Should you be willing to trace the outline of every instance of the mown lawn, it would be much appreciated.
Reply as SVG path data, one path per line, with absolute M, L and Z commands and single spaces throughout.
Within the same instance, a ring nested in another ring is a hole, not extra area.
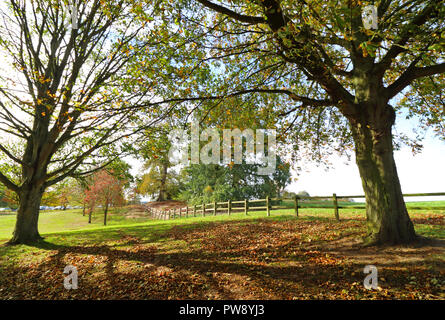
M 100 210 L 95 211 L 92 217 L 92 223 L 88 224 L 88 216 L 82 216 L 82 210 L 76 209 L 77 210 L 55 211 L 41 211 L 39 218 L 39 231 L 44 234 L 54 232 L 60 232 L 72 230 L 79 230 L 95 228 L 103 226 L 103 212 Z M 107 225 L 111 226 L 132 224 L 150 221 L 150 218 L 135 218 L 127 219 L 123 213 L 127 210 L 124 208 L 110 209 L 107 220 Z M 0 240 L 10 238 L 14 229 L 16 218 L 15 214 L 0 214 Z
M 98 212 L 92 225 L 82 224 L 87 220 L 79 211 L 42 213 L 40 228 L 46 239 L 33 246 L 0 246 L 0 299 L 395 299 L 445 299 L 445 233 L 443 212 L 413 212 L 411 216 L 420 235 L 443 239 L 421 246 L 378 248 L 360 248 L 360 239 L 365 233 L 365 214 L 349 208 L 340 211 L 341 221 L 336 221 L 330 209 L 302 209 L 298 218 L 289 210 L 273 211 L 270 218 L 263 212 L 251 212 L 247 217 L 243 214 L 223 215 L 161 221 L 136 222 L 116 212 L 107 227 L 100 226 L 102 217 Z M 379 269 L 379 290 L 366 290 L 363 285 L 363 266 L 374 264 Z M 63 270 L 68 263 L 77 267 L 79 275 L 79 289 L 69 291 L 63 288 Z M 11 230 L 11 217 L 0 217 L 3 238 L 7 239 Z M 70 228 L 84 228 L 80 230 L 62 231 Z

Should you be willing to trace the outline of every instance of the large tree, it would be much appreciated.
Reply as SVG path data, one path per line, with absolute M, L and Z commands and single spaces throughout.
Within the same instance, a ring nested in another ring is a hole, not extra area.
M 231 163 L 227 165 L 219 164 L 192 164 L 182 169 L 181 174 L 181 193 L 180 198 L 190 203 L 199 204 L 217 201 L 255 199 L 263 199 L 267 197 L 280 197 L 283 190 L 290 182 L 290 167 L 288 163 L 284 163 L 278 156 L 277 168 L 271 175 L 261 175 L 257 173 L 262 164 L 248 164 L 244 163 L 240 164 Z
M 245 118 L 261 117 L 265 126 L 276 125 L 280 130 L 282 141 L 287 141 L 301 151 L 312 150 L 317 159 L 334 151 L 354 150 L 366 197 L 368 229 L 366 244 L 393 244 L 414 242 L 417 238 L 405 205 L 393 155 L 394 137 L 392 130 L 396 120 L 397 110 L 406 107 L 408 115 L 418 115 L 425 126 L 435 125 L 438 133 L 443 136 L 444 120 L 442 92 L 444 88 L 444 27 L 445 7 L 443 1 L 431 0 L 391 0 L 369 1 L 347 0 L 221 0 L 182 0 L 170 5 L 168 13 L 177 27 L 173 36 L 179 57 L 177 76 L 185 93 L 209 101 L 201 107 L 211 112 L 220 111 L 218 115 L 227 117 L 224 101 L 228 98 L 242 97 L 238 112 Z M 377 26 L 364 26 L 363 17 L 367 5 L 374 5 L 377 9 Z
M 111 1 L 90 0 L 86 1 L 49 0 L 10 0 L 0 6 L 0 42 L 3 69 L 0 75 L 0 151 L 2 162 L 0 170 L 0 182 L 17 194 L 20 200 L 15 229 L 10 244 L 27 243 L 40 239 L 38 228 L 39 207 L 44 191 L 68 177 L 77 178 L 100 169 L 119 156 L 132 134 L 136 132 L 135 119 L 140 120 L 142 116 L 139 107 L 150 107 L 146 93 L 154 89 L 144 85 L 147 77 L 143 79 L 138 72 L 149 65 L 145 52 L 151 52 L 150 43 L 155 42 L 152 37 L 155 33 L 155 23 L 150 23 L 152 11 L 149 2 L 125 0 Z M 21 170 L 18 178 L 3 168 L 5 163 Z
M 172 145 L 171 141 L 168 138 L 169 132 L 173 130 L 171 123 L 172 118 L 170 121 L 165 121 L 155 127 L 149 128 L 145 133 L 146 139 L 138 144 L 136 148 L 135 153 L 141 156 L 145 161 L 143 170 L 148 170 L 142 176 L 138 186 L 140 194 L 156 197 L 156 201 L 160 201 L 171 200 L 173 196 L 177 193 L 177 175 L 171 169 L 173 165 L 169 158 L 169 151 Z

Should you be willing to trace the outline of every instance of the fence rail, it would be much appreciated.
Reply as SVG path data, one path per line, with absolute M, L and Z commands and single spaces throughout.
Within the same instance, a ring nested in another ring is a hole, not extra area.
M 270 216 L 271 210 L 293 209 L 296 216 L 299 216 L 299 209 L 333 209 L 335 218 L 340 221 L 339 209 L 365 209 L 366 205 L 342 205 L 340 199 L 366 198 L 364 195 L 343 196 L 339 196 L 334 193 L 332 196 L 296 196 L 292 198 L 271 198 L 235 201 L 204 203 L 202 204 L 171 209 L 164 209 L 146 208 L 147 212 L 155 219 L 167 220 L 185 217 L 193 217 L 211 215 L 226 214 L 230 215 L 233 212 L 244 212 L 245 216 L 250 211 L 266 210 L 267 216 Z M 402 194 L 406 197 L 445 196 L 445 192 L 438 193 L 426 193 Z M 414 206 L 406 206 L 411 210 L 445 210 L 445 207 L 437 206 L 424 206 L 420 207 Z M 325 200 L 326 204 L 313 206 L 306 204 L 307 200 Z M 278 202 L 281 204 L 284 202 L 292 202 L 293 206 L 274 205 L 273 202 Z M 241 204 L 243 206 L 233 206 Z

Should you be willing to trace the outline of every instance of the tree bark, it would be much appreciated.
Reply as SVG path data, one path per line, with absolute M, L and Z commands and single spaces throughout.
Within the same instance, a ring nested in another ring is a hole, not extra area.
M 366 106 L 362 107 L 363 114 L 361 118 L 351 121 L 351 128 L 355 144 L 356 160 L 359 170 L 366 199 L 366 209 L 368 233 L 364 240 L 365 245 L 385 245 L 406 244 L 417 240 L 413 224 L 409 217 L 403 197 L 393 154 L 392 127 L 395 121 L 395 113 L 392 107 L 388 105 L 383 107 L 371 107 Z
M 109 203 L 110 202 L 106 201 L 104 215 L 104 226 L 106 226 L 107 222 L 107 218 Z
M 38 231 L 38 227 L 39 209 L 44 190 L 40 187 L 32 186 L 27 187 L 23 187 L 19 195 L 19 199 L 20 199 L 16 223 L 12 238 L 9 242 L 9 244 L 28 244 L 42 239 Z
M 162 165 L 161 172 L 161 180 L 160 187 L 159 196 L 157 201 L 165 201 L 168 197 L 167 191 L 166 190 L 166 186 L 168 169 L 168 165 L 167 163 L 163 163 Z

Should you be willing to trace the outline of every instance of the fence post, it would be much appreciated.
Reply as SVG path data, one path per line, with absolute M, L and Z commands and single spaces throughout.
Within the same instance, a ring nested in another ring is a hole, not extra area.
M 187 203 L 186 212 L 186 218 L 188 218 L 189 210 L 188 204 Z
M 214 202 L 214 216 L 216 216 L 217 206 L 217 202 Z
M 294 197 L 295 209 L 295 213 L 297 217 L 299 216 L 298 203 L 298 197 L 296 194 Z
M 335 193 L 333 195 L 334 211 L 336 220 L 340 220 L 339 217 L 339 215 L 338 202 L 337 197 Z
M 196 217 L 196 204 L 194 204 L 193 211 L 193 216 Z
M 244 207 L 245 211 L 245 215 L 249 215 L 247 214 L 248 210 L 248 200 L 246 199 L 244 200 L 245 204 L 244 202 L 245 206 Z
M 270 216 L 270 199 L 268 195 L 266 198 L 267 215 L 268 216 Z
M 232 200 L 230 199 L 229 198 L 228 205 L 228 215 L 231 215 L 232 204 Z
M 202 205 L 202 212 L 204 218 L 205 216 L 206 205 L 204 202 Z
M 173 219 L 176 219 L 176 210 L 175 209 L 171 209 L 173 210 Z

